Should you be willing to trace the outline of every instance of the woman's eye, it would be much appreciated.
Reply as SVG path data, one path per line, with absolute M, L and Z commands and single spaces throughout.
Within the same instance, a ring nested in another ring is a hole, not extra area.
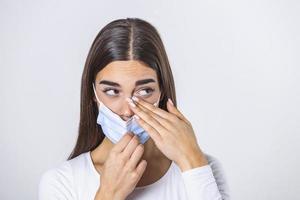
M 139 95 L 144 96 L 148 95 L 149 94 L 154 91 L 152 88 L 147 88 L 143 89 L 139 91 L 138 92 Z
M 115 96 L 120 92 L 118 90 L 114 89 L 106 89 L 102 92 L 104 92 L 110 96 Z
M 155 90 L 151 88 L 145 88 L 143 89 L 142 89 L 138 91 L 137 92 L 139 96 L 146 96 L 153 92 Z M 119 91 L 115 89 L 109 88 L 105 89 L 104 88 L 103 92 L 110 96 L 117 96 L 119 93 Z

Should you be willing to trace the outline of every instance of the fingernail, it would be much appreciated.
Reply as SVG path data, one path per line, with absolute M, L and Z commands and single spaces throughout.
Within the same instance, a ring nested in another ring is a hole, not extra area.
M 126 101 L 131 105 L 129 106 L 135 107 L 136 107 L 136 106 L 130 98 L 127 98 Z
M 132 98 L 133 100 L 138 102 L 139 100 L 137 97 L 133 96 Z
M 137 106 L 133 103 L 131 102 L 130 102 L 129 101 L 130 106 L 135 107 Z
M 128 102 L 132 102 L 132 99 L 131 99 L 127 97 L 126 100 Z
M 136 115 L 133 116 L 137 119 L 140 119 L 140 117 Z
M 170 98 L 168 98 L 168 100 L 173 106 L 174 104 Z

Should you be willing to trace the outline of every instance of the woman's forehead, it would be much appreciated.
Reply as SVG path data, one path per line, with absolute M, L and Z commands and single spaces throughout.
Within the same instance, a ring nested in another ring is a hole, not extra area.
M 147 78 L 151 78 L 157 81 L 156 71 L 141 62 L 133 60 L 129 60 L 131 61 L 114 61 L 105 66 L 97 75 L 96 79 L 98 80 L 105 79 L 109 79 L 110 81 L 114 81 L 123 82 L 130 81 L 130 82 L 138 80 Z

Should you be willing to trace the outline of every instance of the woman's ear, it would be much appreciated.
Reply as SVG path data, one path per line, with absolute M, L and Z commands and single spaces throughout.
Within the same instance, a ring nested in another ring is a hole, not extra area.
M 96 102 L 96 104 L 99 108 L 99 104 L 94 94 L 92 99 L 95 104 Z
M 96 94 L 95 96 L 95 92 L 92 97 L 93 102 L 96 103 L 96 104 L 99 109 L 100 103 L 98 100 Z

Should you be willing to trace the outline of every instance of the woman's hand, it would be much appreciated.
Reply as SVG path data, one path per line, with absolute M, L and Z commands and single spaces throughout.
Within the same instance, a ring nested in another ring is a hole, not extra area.
M 125 134 L 118 143 L 116 143 L 110 152 L 104 164 L 103 171 L 100 177 L 100 187 L 98 191 L 95 199 L 102 199 L 99 197 L 103 197 L 104 199 L 125 200 L 128 195 L 133 191 L 136 185 L 142 176 L 146 168 L 147 162 L 144 160 L 140 161 L 143 154 L 144 150 L 143 144 L 140 143 L 138 137 L 132 133 L 130 134 Z
M 138 122 L 143 129 L 146 130 L 156 145 L 163 154 L 173 161 L 180 167 L 181 171 L 185 171 L 193 168 L 203 166 L 208 164 L 206 159 L 199 146 L 191 124 L 183 115 L 173 104 L 171 100 L 168 101 L 167 106 L 168 112 L 153 105 L 137 97 L 133 97 L 134 102 L 128 98 L 127 100 L 131 106 L 132 109 Z

